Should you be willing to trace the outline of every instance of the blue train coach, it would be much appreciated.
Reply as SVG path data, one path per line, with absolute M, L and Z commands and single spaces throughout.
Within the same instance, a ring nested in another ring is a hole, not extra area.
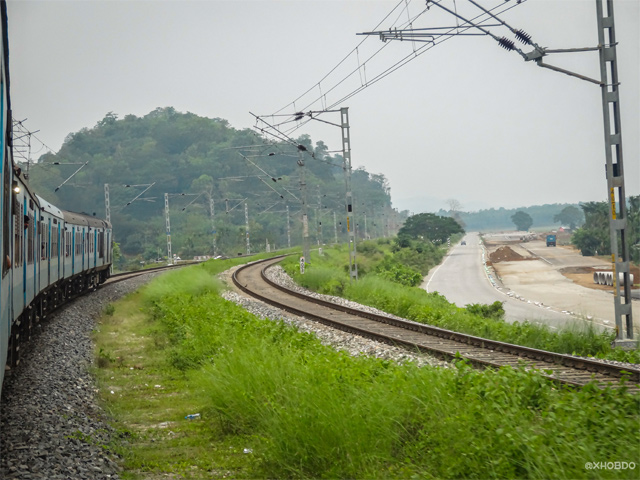
M 2 131 L 0 138 L 0 215 L 2 222 L 2 232 L 0 238 L 1 263 L 0 288 L 0 360 L 4 359 L 5 367 L 0 369 L 0 388 L 6 373 L 19 363 L 20 345 L 31 336 L 33 327 L 50 312 L 71 298 L 95 288 L 109 277 L 112 260 L 112 229 L 108 222 L 86 214 L 63 211 L 34 192 L 20 168 L 14 164 L 12 154 L 12 128 L 8 62 L 7 9 L 5 0 L 0 0 L 2 38 L 0 88 L 0 124 Z

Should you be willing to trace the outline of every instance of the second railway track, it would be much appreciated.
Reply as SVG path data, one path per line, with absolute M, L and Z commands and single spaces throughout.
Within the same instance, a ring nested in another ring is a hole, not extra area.
M 539 370 L 546 376 L 560 383 L 582 386 L 594 380 L 602 386 L 609 384 L 619 385 L 619 380 L 624 376 L 628 379 L 627 386 L 630 391 L 640 391 L 640 370 L 613 364 L 514 345 L 455 332 L 423 324 L 359 310 L 305 295 L 278 285 L 267 278 L 264 272 L 282 258 L 274 258 L 245 265 L 234 273 L 233 280 L 237 287 L 246 293 L 265 302 L 287 311 L 357 335 L 426 352 L 444 359 L 452 359 L 458 354 L 475 366 L 481 368 L 525 365 Z

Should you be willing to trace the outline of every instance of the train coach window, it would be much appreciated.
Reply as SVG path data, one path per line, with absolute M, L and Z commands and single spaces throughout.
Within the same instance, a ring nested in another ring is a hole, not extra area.
M 45 261 L 48 257 L 48 253 L 47 249 L 49 241 L 48 236 L 48 230 L 47 225 L 43 220 L 40 224 L 40 229 L 41 251 L 41 259 Z
M 51 245 L 51 257 L 56 259 L 59 255 L 59 245 L 58 240 L 59 230 L 57 225 L 52 226 Z
M 105 235 L 103 231 L 101 231 L 98 235 L 98 254 L 99 258 L 103 258 L 104 256 L 104 235 Z

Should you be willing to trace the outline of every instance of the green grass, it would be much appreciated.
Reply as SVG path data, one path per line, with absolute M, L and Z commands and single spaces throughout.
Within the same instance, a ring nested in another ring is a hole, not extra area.
M 170 272 L 116 306 L 105 316 L 96 335 L 97 355 L 106 358 L 102 367 L 95 369 L 102 398 L 122 436 L 111 446 L 124 457 L 126 478 L 323 478 L 622 478 L 628 472 L 584 470 L 586 461 L 608 461 L 616 451 L 616 460 L 640 463 L 638 452 L 628 447 L 639 444 L 639 396 L 616 390 L 600 391 L 590 387 L 577 391 L 554 386 L 535 372 L 518 369 L 478 372 L 459 362 L 455 368 L 420 368 L 367 357 L 354 357 L 322 345 L 315 337 L 280 323 L 259 319 L 219 296 L 220 286 L 212 275 L 229 264 L 210 262 L 206 265 Z M 201 413 L 201 419 L 190 421 L 184 418 L 189 413 Z M 398 308 L 411 308 L 399 300 Z

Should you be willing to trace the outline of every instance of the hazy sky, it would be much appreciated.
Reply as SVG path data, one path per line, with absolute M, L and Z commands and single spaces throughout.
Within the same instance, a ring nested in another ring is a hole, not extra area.
M 414 20 L 426 8 L 423 0 L 363 0 L 55 1 L 8 1 L 12 107 L 15 119 L 28 119 L 25 125 L 47 146 L 57 152 L 67 134 L 95 125 L 108 112 L 143 116 L 158 107 L 173 106 L 179 111 L 226 119 L 236 129 L 252 128 L 256 123 L 250 112 L 263 116 L 270 123 L 286 119 L 268 114 L 349 107 L 353 167 L 364 166 L 370 173 L 382 173 L 389 179 L 394 207 L 418 212 L 446 208 L 448 199 L 457 199 L 465 210 L 493 207 L 515 207 L 535 204 L 606 200 L 606 186 L 600 86 L 527 63 L 517 53 L 504 50 L 489 36 L 456 36 L 429 49 L 413 51 L 425 45 L 355 35 L 361 32 L 405 26 L 410 18 L 414 28 L 456 25 L 456 18 L 434 6 Z M 618 66 L 621 89 L 622 134 L 627 195 L 640 194 L 640 0 L 615 0 Z M 597 46 L 595 0 L 529 0 L 499 16 L 513 27 L 525 30 L 541 46 L 555 49 Z M 598 53 L 549 54 L 544 61 L 599 79 Z M 308 132 L 314 141 L 323 140 L 332 151 L 341 149 L 340 128 L 312 121 L 288 133 L 294 137 Z M 466 0 L 442 0 L 444 5 L 467 17 L 480 12 Z M 377 76 L 402 59 L 416 57 L 378 82 Z M 32 146 L 35 158 L 47 150 L 34 139 Z M 475 0 L 488 9 L 502 3 L 498 0 Z M 338 113 L 327 113 L 320 118 L 339 124 Z M 490 28 L 498 37 L 510 33 L 504 28 Z M 532 48 L 518 44 L 526 53 Z

